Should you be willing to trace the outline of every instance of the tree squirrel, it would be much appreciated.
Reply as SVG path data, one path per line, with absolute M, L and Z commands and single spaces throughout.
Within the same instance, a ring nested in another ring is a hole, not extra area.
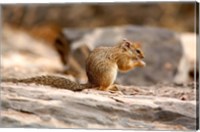
M 51 86 L 59 88 L 66 89 L 74 91 L 80 91 L 84 89 L 90 88 L 94 88 L 98 87 L 99 90 L 107 91 L 111 90 L 112 91 L 118 90 L 116 86 L 114 85 L 113 84 L 116 78 L 118 70 L 126 72 L 135 68 L 136 67 L 143 67 L 146 65 L 144 61 L 141 60 L 144 58 L 144 53 L 142 52 L 141 47 L 139 43 L 133 43 L 127 40 L 123 40 L 121 43 L 115 46 L 111 47 L 100 47 L 93 50 L 88 57 L 86 61 L 86 71 L 88 79 L 88 83 L 86 84 L 79 84 L 75 82 L 73 82 L 65 78 L 61 77 L 47 75 L 45 76 L 38 76 L 30 78 L 24 79 L 16 79 L 12 78 L 2 79 L 3 82 L 12 82 L 19 83 L 17 82 L 26 83 L 33 83 Z

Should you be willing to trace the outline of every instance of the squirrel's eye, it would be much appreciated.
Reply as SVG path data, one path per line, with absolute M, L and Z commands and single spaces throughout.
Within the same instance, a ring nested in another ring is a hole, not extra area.
M 141 53 L 140 50 L 136 50 L 136 51 L 139 55 Z

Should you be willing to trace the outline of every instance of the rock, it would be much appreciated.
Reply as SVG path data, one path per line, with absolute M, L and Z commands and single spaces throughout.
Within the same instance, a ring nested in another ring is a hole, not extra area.
M 59 59 L 59 57 L 55 50 L 42 41 L 39 41 L 30 36 L 25 32 L 19 30 L 15 30 L 11 27 L 5 26 L 3 31 L 2 34 L 2 60 L 1 67 L 4 68 L 8 68 L 13 69 L 17 67 L 21 70 L 19 71 L 28 70 L 35 70 L 35 72 L 50 72 L 60 69 L 62 69 L 62 65 Z
M 67 72 L 68 75 L 73 75 L 73 76 L 78 78 L 79 76 L 84 82 L 87 81 L 87 80 L 84 69 L 81 66 L 77 61 L 82 62 L 75 56 L 79 55 L 84 58 L 84 53 L 88 51 L 87 50 L 86 47 L 80 47 L 76 49 L 77 50 L 73 52 L 73 55 L 70 55 L 70 64 L 68 67 L 68 69 L 63 66 L 60 60 L 59 55 L 56 51 L 54 47 L 53 49 L 48 42 L 37 39 L 35 37 L 31 36 L 24 31 L 23 30 L 19 30 L 13 29 L 14 28 L 8 26 L 4 26 L 4 28 L 2 36 L 2 54 L 1 73 L 10 75 L 15 76 L 21 75 L 16 72 L 19 72 L 24 75 L 21 76 L 26 76 L 26 74 L 32 74 L 32 75 L 40 73 L 62 73 L 62 74 Z M 81 60 L 85 60 L 85 57 L 84 59 Z
M 132 26 L 123 26 L 119 27 L 113 27 L 101 28 L 89 29 L 91 30 L 86 29 L 86 30 L 82 37 L 78 39 L 72 43 L 72 47 L 75 51 L 79 47 L 86 44 L 88 48 L 92 50 L 96 47 L 101 46 L 112 46 L 120 42 L 123 38 L 127 38 L 128 40 L 141 42 L 145 55 L 145 61 L 147 65 L 145 68 L 138 68 L 130 72 L 124 74 L 120 73 L 118 74 L 117 83 L 127 85 L 152 85 L 156 83 L 163 82 L 173 82 L 175 74 L 174 74 L 177 69 L 181 58 L 183 54 L 183 49 L 179 38 L 177 34 L 171 31 L 165 29 L 157 28 L 144 27 Z M 77 34 L 78 30 L 73 29 L 73 32 L 71 29 L 66 29 L 65 32 L 67 37 L 71 30 L 71 34 Z M 83 33 L 83 29 L 82 29 L 80 34 Z M 81 65 L 84 67 L 84 64 Z M 75 38 L 75 36 L 72 37 Z
M 154 130 L 194 130 L 196 126 L 196 104 L 194 99 L 190 99 L 182 101 L 176 96 L 172 97 L 168 96 L 164 97 L 165 92 L 160 96 L 152 96 L 150 90 L 142 87 L 137 87 L 143 91 L 147 91 L 142 93 L 139 91 L 137 95 L 131 95 L 131 91 L 126 91 L 132 89 L 132 91 L 138 89 L 134 86 L 126 87 L 119 85 L 120 89 L 125 89 L 124 94 L 117 94 L 94 90 L 85 90 L 82 92 L 73 92 L 68 90 L 58 89 L 46 86 L 35 85 L 33 84 L 27 85 L 23 84 L 1 83 L 1 127 L 12 127 L 57 128 L 81 128 L 116 129 Z M 177 87 L 169 88 L 163 85 L 160 89 L 164 88 L 165 90 L 173 92 Z M 194 93 L 194 89 L 187 87 L 182 89 L 182 91 L 192 90 L 188 94 Z

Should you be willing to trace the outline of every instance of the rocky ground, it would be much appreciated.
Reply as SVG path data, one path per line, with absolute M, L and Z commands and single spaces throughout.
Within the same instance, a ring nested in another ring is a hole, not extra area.
M 195 113 L 196 105 L 194 88 L 190 87 L 180 88 L 176 89 L 177 87 L 162 86 L 161 90 L 153 88 L 147 89 L 140 87 L 131 86 L 127 87 L 121 86 L 122 90 L 124 94 L 103 92 L 94 90 L 85 90 L 82 92 L 74 92 L 67 90 L 55 89 L 51 87 L 32 85 L 6 83 L 2 83 L 1 86 L 2 90 L 1 94 L 2 106 L 2 110 L 1 114 L 2 122 L 1 127 L 34 127 L 57 128 L 97 128 L 120 129 L 150 130 L 190 130 L 195 129 L 196 125 L 195 126 L 196 115 Z
M 86 128 L 119 129 L 150 130 L 194 130 L 196 127 L 196 99 L 197 83 L 191 82 L 188 74 L 191 67 L 186 70 L 180 70 L 180 65 L 181 59 L 187 58 L 187 64 L 189 68 L 196 60 L 195 56 L 190 56 L 183 49 L 189 49 L 184 47 L 183 41 L 178 34 L 167 30 L 155 28 L 148 28 L 129 26 L 123 27 L 115 27 L 95 29 L 66 29 L 65 32 L 73 42 L 73 54 L 75 55 L 80 46 L 87 42 L 86 46 L 91 50 L 100 45 L 111 45 L 126 36 L 129 40 L 139 40 L 143 43 L 144 51 L 146 55 L 147 68 L 143 69 L 137 69 L 127 74 L 119 74 L 116 82 L 121 92 L 114 93 L 99 91 L 92 89 L 86 89 L 80 92 L 76 92 L 45 86 L 34 84 L 9 83 L 1 82 L 1 127 L 25 127 L 60 128 Z M 12 77 L 21 78 L 43 74 L 54 74 L 63 68 L 55 51 L 45 46 L 42 42 L 35 40 L 26 34 L 21 32 L 13 31 L 8 28 L 4 28 L 3 35 L 1 73 L 2 77 Z M 182 72 L 186 72 L 187 78 L 181 79 L 181 83 L 175 84 L 176 79 Z M 88 79 L 84 77 L 79 80 L 68 74 L 66 78 L 76 81 L 84 82 Z M 84 63 L 79 62 L 82 67 L 84 67 Z M 193 53 L 195 48 L 189 51 Z M 74 57 L 77 59 L 82 55 Z

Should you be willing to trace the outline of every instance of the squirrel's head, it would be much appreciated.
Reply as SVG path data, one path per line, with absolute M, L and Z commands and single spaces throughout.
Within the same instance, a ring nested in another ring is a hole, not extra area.
M 121 49 L 122 47 L 123 51 L 127 52 L 131 55 L 135 56 L 136 58 L 143 59 L 144 58 L 144 54 L 142 50 L 141 44 L 138 42 L 131 42 L 125 39 L 124 39 L 122 43 L 119 45 Z

